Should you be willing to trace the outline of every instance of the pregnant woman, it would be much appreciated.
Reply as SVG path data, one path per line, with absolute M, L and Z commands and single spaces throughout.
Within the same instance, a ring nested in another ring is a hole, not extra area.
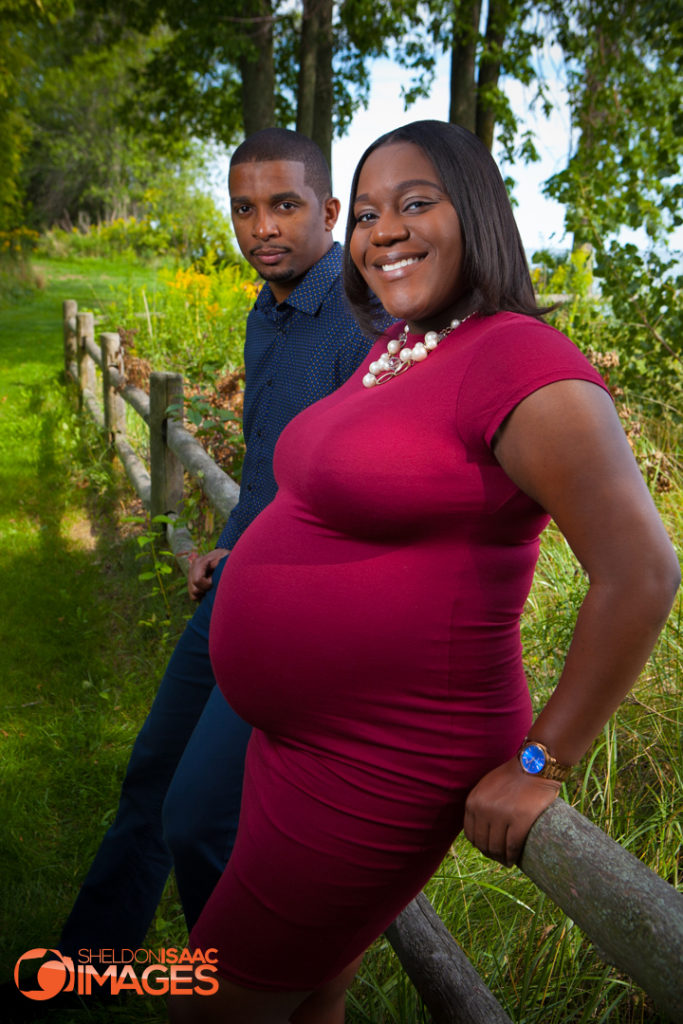
M 382 306 L 399 321 L 375 346 L 366 365 L 334 394 L 304 411 L 284 430 L 274 455 L 279 494 L 237 542 L 219 585 L 211 626 L 211 656 L 219 684 L 237 713 L 252 724 L 236 849 L 190 937 L 193 947 L 218 949 L 219 992 L 209 998 L 179 996 L 171 1000 L 171 1020 L 228 1024 L 342 1024 L 345 991 L 364 951 L 426 883 L 461 828 L 482 852 L 510 866 L 518 860 L 529 829 L 635 681 L 669 612 L 679 577 L 678 562 L 627 444 L 607 390 L 597 373 L 567 338 L 544 323 L 535 301 L 524 253 L 500 174 L 483 144 L 460 127 L 433 121 L 408 125 L 380 138 L 364 155 L 354 176 L 345 252 L 345 287 L 362 327 L 370 328 Z M 522 663 L 519 620 L 531 584 L 541 532 L 552 516 L 589 576 L 590 584 L 557 687 L 535 722 Z

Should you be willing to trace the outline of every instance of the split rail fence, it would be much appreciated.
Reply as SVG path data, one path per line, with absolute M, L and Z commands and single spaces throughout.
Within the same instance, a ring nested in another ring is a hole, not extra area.
M 559 798 L 540 817 L 529 832 L 520 866 L 522 871 L 579 926 L 607 962 L 631 977 L 652 999 L 660 1013 L 676 1024 L 683 1022 L 683 895 Z M 176 516 L 182 500 L 184 470 L 194 476 L 224 522 L 239 498 L 239 486 L 215 464 L 193 435 L 182 427 L 183 380 L 180 374 L 159 372 L 151 374 L 149 394 L 126 383 L 119 334 L 104 332 L 95 343 L 93 313 L 78 313 L 76 301 L 63 302 L 65 374 L 77 384 L 82 408 L 86 408 L 114 445 L 135 490 L 150 513 Z M 424 894 L 419 894 L 388 929 L 386 935 L 436 1024 L 514 1024 L 475 970 Z M 143 463 L 126 439 L 126 402 L 149 425 L 150 469 Z M 167 526 L 169 544 L 184 572 L 194 545 L 187 529 Z M 101 370 L 101 402 L 98 397 L 96 366 Z

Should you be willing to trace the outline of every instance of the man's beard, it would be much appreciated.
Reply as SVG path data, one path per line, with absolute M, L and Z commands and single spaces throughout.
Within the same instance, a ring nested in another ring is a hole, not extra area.
M 292 269 L 279 269 L 275 267 L 271 269 L 260 269 L 259 273 L 262 278 L 267 281 L 282 282 L 286 282 L 293 279 L 297 276 L 296 271 Z

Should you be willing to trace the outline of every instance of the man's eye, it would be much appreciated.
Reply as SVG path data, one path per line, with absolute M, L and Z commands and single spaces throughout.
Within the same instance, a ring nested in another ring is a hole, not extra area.
M 368 211 L 360 214 L 356 216 L 356 223 L 367 223 L 374 219 L 375 215 L 374 213 Z

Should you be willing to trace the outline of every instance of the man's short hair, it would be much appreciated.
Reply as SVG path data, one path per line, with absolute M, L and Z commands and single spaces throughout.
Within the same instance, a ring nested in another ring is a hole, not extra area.
M 268 162 L 280 160 L 302 163 L 304 167 L 304 181 L 315 193 L 321 203 L 332 196 L 330 170 L 323 154 L 317 144 L 300 132 L 276 127 L 271 127 L 259 131 L 249 136 L 238 147 L 233 154 L 230 163 L 230 167 L 240 164 L 254 162 Z

